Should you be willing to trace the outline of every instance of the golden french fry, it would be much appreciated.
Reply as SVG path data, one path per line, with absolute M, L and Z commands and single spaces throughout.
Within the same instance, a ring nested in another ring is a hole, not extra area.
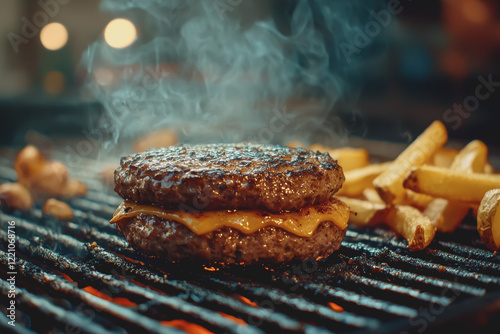
M 485 193 L 490 190 L 496 188 L 500 188 L 500 175 L 472 173 L 473 174 L 466 174 L 461 172 L 453 171 L 447 168 L 431 166 L 421 166 L 412 170 L 404 182 L 404 187 L 413 191 L 430 195 L 436 197 L 450 200 L 479 203 L 482 199 Z
M 495 173 L 493 166 L 489 163 L 486 163 L 486 164 L 483 171 L 486 174 L 491 174 Z
M 53 198 L 49 198 L 45 203 L 42 209 L 42 213 L 45 215 L 49 215 L 56 218 L 63 220 L 67 220 L 73 218 L 73 211 L 67 203 L 57 200 Z
M 403 201 L 405 205 L 410 205 L 422 210 L 423 209 L 428 206 L 428 205 L 434 198 L 431 196 L 414 192 L 410 190 L 406 190 L 406 196 L 404 200 Z
M 447 140 L 447 132 L 445 126 L 439 121 L 434 121 L 421 135 L 402 152 L 384 172 L 374 179 L 373 184 L 375 188 L 386 203 L 396 203 L 402 200 L 405 195 L 405 191 L 403 187 L 403 181 L 406 175 L 413 167 L 423 165 L 439 149 L 444 146 Z
M 6 206 L 10 208 L 14 208 L 22 210 L 29 210 L 33 204 L 32 197 L 28 189 L 24 186 L 18 183 L 7 183 L 0 185 L 0 199 L 2 203 Z
M 444 226 L 444 221 L 443 213 L 448 205 L 449 201 L 445 199 L 441 198 L 436 198 L 427 205 L 423 211 L 424 216 L 428 217 L 436 226 L 437 229 L 444 232 L 442 226 Z M 440 228 L 437 227 L 440 226 Z
M 21 150 L 17 155 L 15 160 L 14 167 L 18 177 L 18 182 L 26 187 L 30 187 L 33 176 L 39 174 L 44 167 L 46 163 L 46 159 L 42 154 L 39 149 L 32 145 L 28 145 Z
M 56 196 L 61 195 L 66 184 L 67 183 L 68 175 L 67 167 L 63 163 L 56 161 L 47 161 L 39 173 L 31 177 L 30 188 L 32 191 Z
M 373 180 L 380 174 L 390 166 L 390 161 L 385 163 L 373 164 L 360 168 L 348 171 L 344 173 L 346 179 L 343 185 L 338 194 L 343 195 L 350 197 L 355 197 L 360 196 L 365 188 L 371 188 Z
M 109 166 L 104 167 L 99 174 L 99 179 L 100 177 L 101 182 L 107 185 L 110 185 L 114 186 L 114 172 L 117 168 L 119 166 L 113 165 L 107 165 Z
M 449 233 L 453 232 L 463 220 L 469 211 L 470 208 L 468 204 L 460 201 L 450 201 L 439 198 L 430 203 L 428 207 L 424 211 L 424 215 L 428 216 L 436 225 L 438 231 Z M 457 154 L 450 167 L 451 170 L 464 173 L 481 173 L 484 169 L 487 160 L 488 152 L 487 146 L 482 142 L 478 140 L 474 140 L 467 145 Z
M 61 196 L 68 197 L 85 195 L 87 192 L 87 187 L 83 182 L 76 180 L 68 180 L 68 171 L 66 165 L 58 161 L 48 161 L 37 148 L 30 145 L 22 149 L 18 154 L 15 161 L 15 169 L 18 176 L 18 182 L 29 189 L 35 195 L 45 197 L 46 195 L 53 196 Z
M 385 203 L 380 197 L 377 191 L 373 188 L 365 188 L 362 193 L 364 198 L 368 201 L 374 203 L 376 203 L 385 204 Z
M 170 129 L 161 129 L 148 134 L 141 138 L 137 140 L 133 143 L 133 148 L 134 152 L 142 152 L 147 150 L 151 148 L 156 148 L 172 146 L 178 144 L 178 137 L 176 132 Z
M 433 239 L 436 231 L 436 228 L 429 218 L 425 216 L 417 209 L 413 207 L 404 205 L 396 205 L 391 209 L 387 219 L 387 224 L 406 239 L 408 243 L 408 247 L 413 250 L 421 250 L 428 246 Z
M 484 196 L 480 204 L 477 214 L 477 228 L 482 240 L 487 247 L 495 251 L 500 250 L 500 215 L 498 212 L 498 208 L 500 204 L 500 189 L 494 189 L 487 192 Z
M 458 171 L 465 173 L 481 173 L 483 172 L 487 162 L 488 152 L 488 148 L 482 141 L 478 140 L 474 140 L 467 145 L 458 153 L 450 167 L 451 170 Z
M 318 144 L 314 144 L 309 147 L 310 150 L 323 152 L 327 152 L 334 159 L 338 160 L 339 165 L 341 166 L 344 171 L 348 171 L 367 166 L 370 164 L 370 159 L 369 154 L 367 150 L 362 148 L 352 148 L 348 147 L 336 148 L 332 148 L 326 147 Z
M 384 204 L 371 202 L 363 200 L 357 199 L 341 196 L 335 196 L 343 202 L 350 208 L 351 212 L 349 222 L 358 225 L 366 226 L 375 225 L 384 222 L 390 209 Z
M 88 189 L 85 183 L 75 179 L 70 179 L 64 186 L 61 190 L 61 194 L 60 195 L 64 197 L 74 197 L 83 196 L 87 194 Z
M 458 153 L 459 151 L 456 149 L 443 147 L 435 153 L 433 157 L 431 158 L 432 164 L 432 165 L 442 167 L 450 167 L 455 157 Z
M 286 143 L 285 146 L 292 148 L 304 148 L 308 146 L 306 145 L 305 145 L 301 142 L 297 140 L 293 140 L 291 141 Z

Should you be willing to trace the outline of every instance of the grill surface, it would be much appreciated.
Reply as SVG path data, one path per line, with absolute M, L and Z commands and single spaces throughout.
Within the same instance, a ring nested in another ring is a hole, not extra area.
M 8 304 L 7 235 L 8 221 L 15 221 L 16 243 L 16 291 L 17 327 L 8 326 L 5 314 L 0 324 L 2 332 L 25 333 L 120 333 L 133 332 L 254 333 L 283 331 L 315 333 L 344 332 L 418 332 L 457 322 L 461 316 L 477 313 L 485 307 L 497 307 L 500 296 L 500 257 L 487 250 L 479 239 L 474 220 L 470 217 L 453 235 L 438 235 L 427 250 L 419 252 L 408 251 L 404 240 L 385 228 L 362 228 L 350 227 L 340 250 L 326 259 L 279 265 L 232 266 L 196 263 L 168 263 L 138 255 L 116 232 L 109 220 L 121 200 L 94 178 L 100 171 L 100 166 L 89 160 L 71 174 L 87 183 L 90 191 L 86 197 L 66 200 L 74 208 L 75 218 L 70 222 L 62 222 L 42 215 L 40 207 L 36 206 L 28 212 L 0 213 L 1 307 L 4 315 Z M 0 161 L 0 183 L 16 181 L 12 157 L 2 157 Z

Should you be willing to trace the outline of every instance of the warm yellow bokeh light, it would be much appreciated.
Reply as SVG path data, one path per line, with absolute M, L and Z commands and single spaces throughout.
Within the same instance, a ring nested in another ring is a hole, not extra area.
M 136 28 L 132 22 L 126 19 L 119 18 L 113 20 L 109 22 L 105 29 L 104 33 L 104 37 L 107 44 L 114 48 L 123 48 L 127 47 L 133 43 L 137 37 L 137 33 Z
M 52 72 L 48 72 L 44 79 L 44 87 L 46 91 L 47 92 L 55 95 L 59 94 L 63 91 L 64 87 L 64 77 L 61 72 L 57 71 L 50 71 Z
M 57 50 L 62 48 L 67 43 L 68 39 L 68 33 L 66 28 L 60 23 L 55 22 L 46 25 L 42 29 L 40 35 L 40 39 L 42 44 L 46 49 L 53 50 Z

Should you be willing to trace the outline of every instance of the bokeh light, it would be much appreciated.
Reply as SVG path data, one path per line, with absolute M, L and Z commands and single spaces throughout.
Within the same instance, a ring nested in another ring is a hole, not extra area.
M 135 40 L 137 36 L 137 31 L 135 25 L 130 21 L 126 19 L 122 18 L 118 18 L 109 22 L 105 29 L 104 33 L 104 37 L 107 44 L 114 48 L 124 48 L 130 46 Z
M 68 33 L 66 27 L 60 23 L 54 22 L 48 24 L 42 28 L 40 35 L 40 39 L 42 44 L 46 49 L 51 50 L 56 50 L 60 49 L 65 46 L 68 40 Z
M 65 84 L 65 82 L 64 77 L 62 73 L 58 71 L 51 71 L 46 74 L 46 75 L 44 79 L 44 88 L 47 93 L 55 95 L 59 94 L 63 91 Z
M 464 18 L 473 23 L 480 24 L 485 22 L 490 19 L 490 15 L 488 7 L 486 4 L 478 0 L 463 1 L 462 7 Z

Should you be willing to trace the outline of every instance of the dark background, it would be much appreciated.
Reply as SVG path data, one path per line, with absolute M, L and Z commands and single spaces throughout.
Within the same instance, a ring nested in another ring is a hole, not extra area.
M 480 138 L 493 148 L 499 147 L 500 101 L 500 86 L 467 117 L 446 112 L 456 104 L 462 104 L 467 97 L 475 95 L 479 75 L 500 83 L 500 4 L 496 0 L 400 0 L 404 10 L 393 16 L 390 25 L 372 39 L 369 45 L 359 55 L 353 54 L 353 63 L 360 66 L 357 71 L 348 71 L 350 84 L 358 89 L 341 101 L 332 117 L 340 117 L 350 136 L 407 143 L 435 119 L 442 120 L 448 128 L 451 139 L 461 142 Z M 87 73 L 78 66 L 82 55 L 90 43 L 100 38 L 107 23 L 113 18 L 112 14 L 101 11 L 97 0 L 80 1 L 74 0 L 61 5 L 56 15 L 49 22 L 60 22 L 68 29 L 69 41 L 62 49 L 55 51 L 45 50 L 38 35 L 19 47 L 19 52 L 15 53 L 7 36 L 11 32 L 19 34 L 23 26 L 22 17 L 31 17 L 40 9 L 38 1 L 2 1 L 0 13 L 0 33 L 3 37 L 0 48 L 0 145 L 20 145 L 25 144 L 27 136 L 68 137 L 81 136 L 81 131 L 94 121 L 102 111 L 102 107 L 82 90 Z M 271 14 L 285 32 L 297 1 L 244 1 L 230 14 L 249 23 Z M 379 11 L 387 8 L 385 1 L 364 1 L 359 9 L 360 22 L 370 22 L 370 10 Z M 54 71 L 62 75 L 63 81 L 61 89 L 51 89 L 47 74 Z M 338 61 L 331 64 L 332 71 L 351 65 Z M 317 29 L 322 30 L 321 13 L 317 12 L 315 22 Z M 339 52 L 338 45 L 332 42 L 332 54 Z M 321 1 L 312 1 L 317 10 L 321 11 Z M 336 39 L 325 31 L 325 38 Z

